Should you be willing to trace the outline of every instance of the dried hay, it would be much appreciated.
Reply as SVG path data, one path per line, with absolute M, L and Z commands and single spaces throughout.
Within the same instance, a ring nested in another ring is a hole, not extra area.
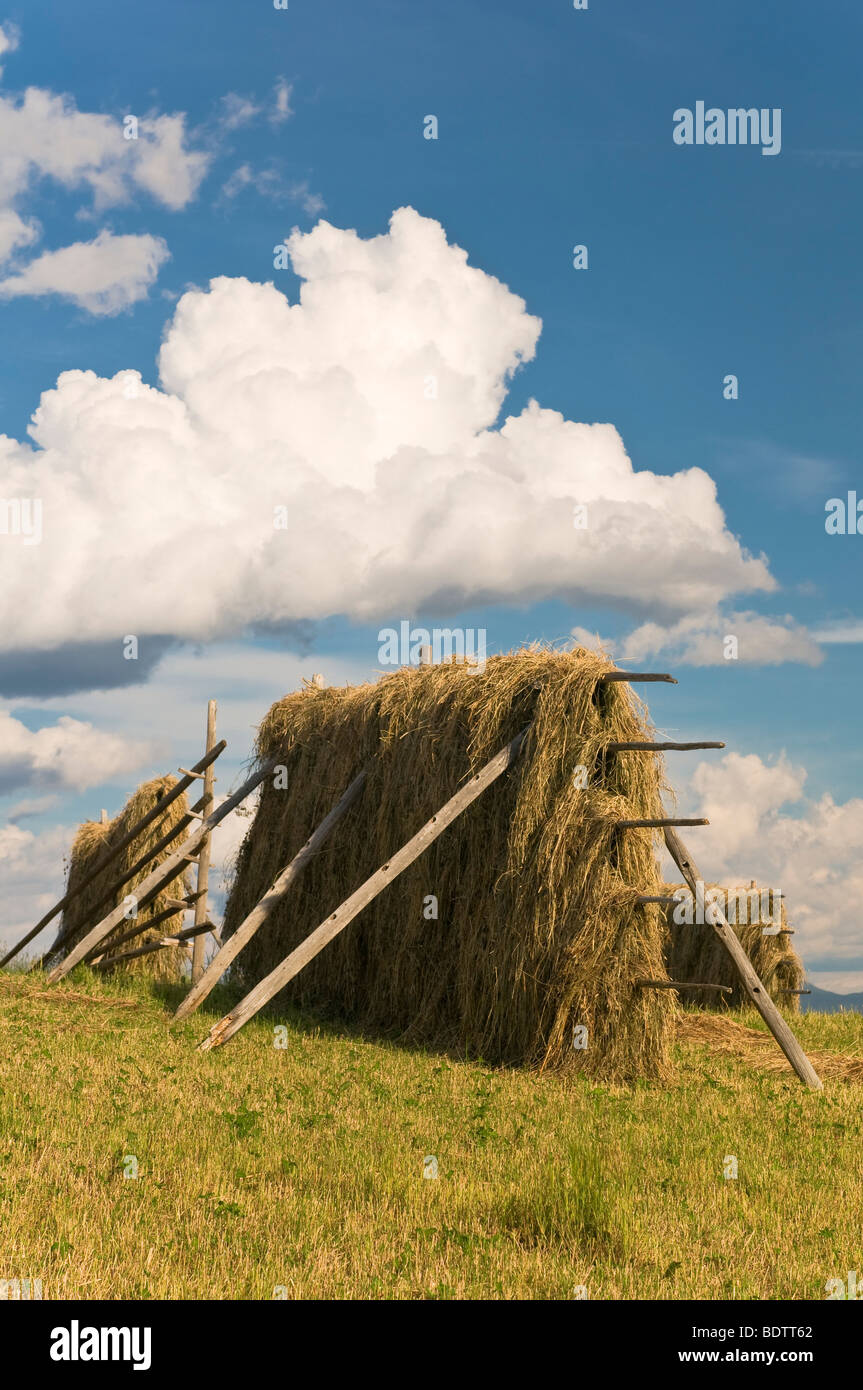
M 179 836 L 106 900 L 106 889 L 189 813 L 185 792 L 126 847 L 64 911 L 57 940 L 70 930 L 70 937 L 64 941 L 59 953 L 66 954 L 84 934 L 125 899 L 150 871 L 176 850 L 181 841 Z M 176 785 L 176 777 L 165 776 L 140 785 L 116 818 L 106 824 L 86 820 L 78 829 L 70 854 L 66 891 L 70 892 L 91 870 L 101 856 L 155 806 L 160 799 Z M 121 963 L 115 969 L 164 981 L 177 981 L 187 955 L 185 947 L 168 947 Z M 168 906 L 168 899 L 180 897 L 189 891 L 190 875 L 186 870 L 162 887 L 154 899 L 139 911 L 137 925 L 152 919 Z M 161 938 L 182 925 L 181 913 L 153 929 L 143 931 L 117 951 L 129 950 Z M 101 942 L 100 953 L 111 954 L 111 943 L 137 924 L 134 920 L 123 921 Z M 47 957 L 54 956 L 57 941 Z
M 791 1066 L 771 1035 L 746 1026 L 728 1016 L 685 1011 L 677 1018 L 676 1029 L 678 1041 L 703 1044 L 715 1053 L 734 1057 L 765 1072 L 794 1074 Z M 835 1053 L 807 1050 L 807 1056 L 820 1077 L 851 1082 L 863 1082 L 863 1058 Z
M 612 662 L 583 648 L 565 652 L 537 646 L 490 658 L 483 671 L 458 663 L 402 668 L 374 683 L 348 688 L 307 688 L 274 704 L 258 733 L 258 759 L 276 755 L 288 772 L 288 791 L 266 778 L 255 818 L 240 851 L 225 918 L 225 938 L 235 930 L 364 765 L 370 768 L 365 789 L 332 838 L 238 958 L 235 970 L 245 988 L 257 982 L 429 819 L 483 765 L 529 723 L 532 727 L 516 765 L 489 789 L 282 992 L 285 999 L 416 1044 L 456 1049 L 492 1063 L 567 1066 L 615 1081 L 667 1075 L 675 1002 L 670 992 L 638 988 L 636 977 L 664 978 L 662 908 L 635 904 L 636 894 L 660 891 L 651 830 L 613 831 L 615 821 L 661 816 L 662 771 L 659 756 L 641 753 L 611 755 L 603 778 L 601 756 L 607 742 L 651 738 L 645 707 L 626 683 L 596 684 Z M 587 1027 L 587 1049 L 573 1050 L 573 1026 Z M 587 768 L 588 787 L 573 786 L 578 767 Z M 438 899 L 439 918 L 427 917 L 429 895 Z
M 773 924 L 774 897 L 771 891 L 762 916 L 761 890 L 753 882 L 748 889 L 743 887 L 724 888 L 715 884 L 705 885 L 705 897 L 711 889 L 720 888 L 727 908 L 727 919 L 735 931 L 761 981 L 776 1004 L 787 1012 L 799 1012 L 799 996 L 785 991 L 801 989 L 804 983 L 804 966 L 792 945 L 784 901 L 780 899 L 781 928 L 778 934 L 764 935 L 763 926 Z M 666 919 L 669 935 L 666 965 L 670 978 L 680 981 L 702 981 L 731 987 L 732 994 L 719 995 L 716 991 L 686 991 L 682 998 L 686 1004 L 715 1009 L 721 1001 L 729 1008 L 747 1007 L 750 1002 L 742 986 L 736 967 L 710 923 L 674 922 L 675 914 L 682 915 L 674 905 L 666 906 Z M 664 885 L 663 892 L 669 896 L 686 885 Z

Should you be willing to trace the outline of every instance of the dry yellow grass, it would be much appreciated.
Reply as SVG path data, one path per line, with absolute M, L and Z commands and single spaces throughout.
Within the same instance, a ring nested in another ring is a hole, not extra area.
M 109 1002 L 126 996 L 140 1007 L 120 1010 L 46 994 L 39 975 L 18 977 L 5 988 L 0 1021 L 0 1219 L 3 1233 L 1 1277 L 42 1278 L 45 1298 L 271 1299 L 281 1289 L 291 1298 L 422 1299 L 570 1299 L 581 1284 L 592 1299 L 824 1299 L 826 1280 L 863 1268 L 861 1143 L 863 1083 L 826 1077 L 824 1093 L 810 1092 L 785 1068 L 766 1073 L 728 1046 L 727 1017 L 723 1049 L 684 1037 L 675 1044 L 675 1081 L 613 1088 L 582 1077 L 488 1066 L 374 1041 L 288 1014 L 284 1049 L 275 1046 L 274 1020 L 257 1016 L 223 1052 L 197 1054 L 193 1045 L 233 999 L 222 992 L 200 1016 L 172 1033 L 167 1025 L 180 993 L 138 980 L 100 981 L 79 967 L 73 991 Z M 795 1025 L 808 1052 L 861 1058 L 863 1017 L 805 1015 Z M 424 1179 L 424 1159 L 437 1158 L 438 1178 Z M 737 1179 L 724 1177 L 729 1155 L 737 1159 Z

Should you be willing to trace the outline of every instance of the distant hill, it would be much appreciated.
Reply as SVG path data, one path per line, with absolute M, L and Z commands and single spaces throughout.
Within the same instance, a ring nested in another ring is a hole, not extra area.
M 839 1012 L 843 1010 L 863 1013 L 863 993 L 857 993 L 841 994 L 821 989 L 807 981 L 806 986 L 812 993 L 800 996 L 800 1008 L 802 1013 L 809 1011 L 827 1013 Z

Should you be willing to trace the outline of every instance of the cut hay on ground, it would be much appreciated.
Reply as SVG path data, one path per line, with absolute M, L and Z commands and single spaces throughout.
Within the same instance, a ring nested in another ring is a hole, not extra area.
M 188 803 L 184 792 L 114 859 L 64 912 L 57 939 L 71 928 L 71 934 L 60 949 L 62 956 L 90 929 L 126 898 L 150 871 L 171 854 L 182 841 L 179 836 L 104 902 L 106 889 L 188 814 Z M 167 776 L 142 784 L 132 796 L 118 816 L 108 823 L 87 821 L 80 826 L 71 849 L 66 892 L 72 891 L 110 846 L 118 841 L 174 787 L 177 779 Z M 121 963 L 117 970 L 167 981 L 178 980 L 187 953 L 185 947 L 168 947 Z M 164 886 L 153 900 L 139 911 L 138 924 L 150 920 L 166 908 L 168 899 L 181 897 L 188 891 L 189 871 Z M 183 926 L 181 913 L 152 930 L 142 932 L 118 951 L 133 949 L 150 941 L 160 939 Z M 107 936 L 99 948 L 102 954 L 111 954 L 111 943 L 137 923 L 126 920 Z
M 631 752 L 609 757 L 607 779 L 601 781 L 601 753 L 608 742 L 651 738 L 645 709 L 628 685 L 596 681 L 613 663 L 595 652 L 529 648 L 490 659 L 482 672 L 462 663 L 404 668 L 360 688 L 305 688 L 274 705 L 258 733 L 258 758 L 276 755 L 288 772 L 287 791 L 265 780 L 259 807 L 240 853 L 226 913 L 225 936 L 233 932 L 364 765 L 371 767 L 365 789 L 329 842 L 271 918 L 239 956 L 235 970 L 244 988 L 256 983 L 428 820 L 468 779 L 530 722 L 531 729 L 518 761 L 278 996 L 417 1045 L 455 1049 L 492 1063 L 571 1066 L 614 1081 L 666 1075 L 675 1002 L 670 992 L 638 988 L 637 977 L 664 978 L 662 909 L 635 904 L 636 894 L 660 892 L 651 830 L 613 831 L 616 820 L 660 817 L 661 762 L 657 755 Z M 573 1027 L 587 1027 L 587 1050 L 573 1050 Z M 580 766 L 591 779 L 586 790 L 573 785 Z
M 729 904 L 727 916 L 760 979 L 775 1003 L 787 1012 L 799 1012 L 799 996 L 789 992 L 804 988 L 804 966 L 792 945 L 784 901 L 780 900 L 782 929 L 776 935 L 764 935 L 763 926 L 772 922 L 773 896 L 771 892 L 766 918 L 761 918 L 759 889 L 753 884 L 750 888 L 721 888 L 724 903 Z M 732 960 L 713 928 L 708 924 L 674 922 L 676 907 L 668 904 L 666 914 L 669 936 L 667 962 L 668 977 L 678 981 L 700 981 L 730 986 L 733 993 L 721 995 L 715 991 L 687 991 L 682 997 L 685 1004 L 715 1009 L 723 1005 L 737 1009 L 750 1005 Z M 669 896 L 686 886 L 681 884 L 666 884 L 662 891 Z M 717 888 L 722 886 L 710 883 L 705 889 Z
M 769 1034 L 746 1026 L 726 1015 L 684 1011 L 677 1019 L 676 1030 L 679 1041 L 706 1045 L 712 1052 L 734 1057 L 765 1072 L 794 1074 L 790 1064 L 776 1046 L 775 1041 Z M 852 1082 L 863 1082 L 863 1057 L 808 1050 L 807 1054 L 815 1069 L 821 1077 Z

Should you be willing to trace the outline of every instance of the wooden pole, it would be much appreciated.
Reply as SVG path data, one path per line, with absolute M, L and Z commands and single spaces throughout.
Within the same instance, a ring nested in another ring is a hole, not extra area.
M 176 933 L 172 936 L 165 937 L 160 940 L 147 943 L 137 948 L 116 955 L 100 957 L 94 964 L 94 968 L 107 968 L 120 962 L 175 945 L 182 944 L 192 939 L 197 939 L 212 928 L 211 922 L 205 922 Z
M 654 819 L 632 820 L 623 820 L 616 823 L 615 828 L 619 829 L 640 828 L 662 828 L 678 826 L 702 826 L 711 823 L 705 818 L 658 818 Z
M 733 993 L 732 987 L 708 982 L 688 982 L 664 981 L 640 978 L 635 981 L 637 986 L 647 988 L 685 990 L 703 989 L 729 993 Z
M 626 681 L 678 683 L 676 679 L 669 674 L 663 673 L 631 672 L 620 670 L 611 670 L 600 675 L 599 679 L 600 683 Z
M 153 917 L 138 922 L 128 931 L 117 937 L 113 938 L 108 947 L 98 947 L 85 958 L 86 963 L 94 962 L 105 949 L 113 950 L 144 932 L 154 928 L 170 918 L 186 911 L 195 904 L 195 894 L 190 894 L 187 899 L 170 899 L 164 909 Z
M 788 1024 L 776 1007 L 762 983 L 739 939 L 718 906 L 714 905 L 709 917 L 711 926 L 731 956 L 737 968 L 746 993 L 760 1013 L 799 1078 L 813 1089 L 823 1089 L 821 1081 Z M 665 829 L 665 842 L 669 852 L 683 875 L 693 894 L 697 895 L 697 883 L 703 881 L 694 862 L 677 834 L 670 827 Z
M 174 787 L 159 800 L 156 806 L 139 821 L 114 845 L 110 848 L 71 893 L 67 893 L 0 961 L 0 969 L 10 960 L 61 911 L 97 877 L 108 864 L 175 800 L 196 780 L 191 776 L 187 776 L 176 783 Z M 195 772 L 201 772 L 220 755 L 227 745 L 223 740 L 195 767 Z
M 206 818 L 198 829 L 182 843 L 178 849 L 150 872 L 137 887 L 139 906 L 144 906 L 164 884 L 175 878 L 185 862 L 197 852 L 204 837 L 232 811 L 276 767 L 276 758 L 271 758 L 254 772 L 232 796 L 228 798 Z M 54 983 L 66 975 L 123 920 L 124 909 L 121 904 L 98 923 L 92 929 L 47 976 L 47 983 Z
M 605 751 L 615 753 L 625 751 L 687 751 L 707 749 L 720 749 L 726 746 L 724 742 L 690 742 L 686 743 L 674 742 L 613 742 L 606 745 Z
M 200 979 L 181 1002 L 174 1016 L 174 1022 L 179 1022 L 197 1009 L 254 934 L 266 921 L 315 854 L 320 850 L 332 831 L 357 798 L 366 780 L 367 772 L 364 768 L 353 780 L 343 795 L 293 859 L 277 878 L 270 889 L 248 915 L 212 960 Z
M 238 1006 L 217 1023 L 199 1046 L 199 1050 L 208 1051 L 225 1043 L 358 915 L 360 911 L 406 868 L 492 783 L 511 766 L 518 756 L 529 727 L 523 730 L 450 799 L 394 856 L 368 879 L 326 919 L 267 976 L 245 996 Z
M 99 901 L 95 903 L 91 911 L 91 916 L 113 900 L 118 890 L 152 860 L 194 820 L 200 816 L 200 799 L 195 806 L 133 864 L 112 882 Z M 78 928 L 74 927 L 56 938 L 50 948 L 33 963 L 31 970 L 37 969 L 46 957 L 52 957 Z
M 211 837 L 208 833 L 202 841 L 198 857 L 197 882 L 197 898 L 195 904 L 194 926 L 199 926 L 208 921 L 208 905 L 207 900 L 211 847 Z M 203 973 L 205 940 L 203 932 L 194 937 L 192 960 L 192 983 L 196 983 Z M 210 815 L 213 805 L 213 768 L 211 763 L 204 772 L 203 803 L 203 819 Z M 206 746 L 207 753 L 216 745 L 216 701 L 211 699 L 208 703 Z

